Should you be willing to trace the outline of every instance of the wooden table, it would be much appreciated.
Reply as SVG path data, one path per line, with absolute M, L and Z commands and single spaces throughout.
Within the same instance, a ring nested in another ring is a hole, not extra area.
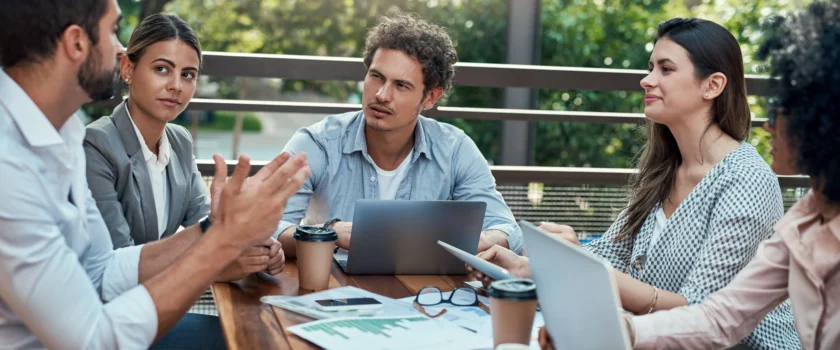
M 281 274 L 273 277 L 265 274 L 253 275 L 240 281 L 227 283 L 214 283 L 212 289 L 228 348 L 232 350 L 243 349 L 319 349 L 315 345 L 285 330 L 287 327 L 311 321 L 313 319 L 276 307 L 261 303 L 260 298 L 266 295 L 301 295 L 311 293 L 299 289 L 297 266 L 295 260 L 290 260 Z M 333 263 L 329 287 L 354 286 L 378 294 L 393 298 L 401 298 L 413 296 L 424 286 L 437 286 L 444 292 L 462 286 L 469 278 L 465 276 L 411 276 L 407 275 L 389 276 L 375 276 L 347 275 L 337 265 Z

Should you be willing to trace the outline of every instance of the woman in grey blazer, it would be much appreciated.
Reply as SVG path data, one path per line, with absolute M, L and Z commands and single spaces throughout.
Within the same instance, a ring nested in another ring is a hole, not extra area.
M 191 135 L 184 127 L 168 123 L 185 110 L 194 94 L 201 65 L 201 50 L 199 42 L 191 28 L 177 16 L 157 14 L 144 19 L 132 34 L 126 53 L 120 60 L 120 74 L 129 88 L 128 98 L 117 106 L 111 116 L 101 118 L 88 126 L 84 143 L 87 160 L 87 180 L 93 196 L 110 232 L 114 248 L 143 244 L 171 236 L 181 227 L 193 225 L 210 213 L 210 202 L 206 186 L 196 165 Z M 272 239 L 263 246 L 251 249 L 236 262 L 239 271 L 223 279 L 231 279 L 262 270 L 275 274 L 282 270 L 284 255 L 278 243 Z
M 700 303 L 709 295 L 727 285 L 752 258 L 761 242 L 772 236 L 774 226 L 783 214 L 781 190 L 774 174 L 752 145 L 745 141 L 750 129 L 750 115 L 747 101 L 741 53 L 737 41 L 726 29 L 710 21 L 679 18 L 660 23 L 649 65 L 650 74 L 640 82 L 645 91 L 645 115 L 648 120 L 648 142 L 638 162 L 639 171 L 630 182 L 631 196 L 629 204 L 603 236 L 585 245 L 585 249 L 602 257 L 613 265 L 623 309 L 637 314 L 644 314 Z M 759 326 L 741 342 L 742 346 L 755 349 L 799 349 L 800 345 L 789 302 L 784 302 L 765 317 Z M 519 257 L 499 246 L 478 256 L 503 266 L 516 275 L 530 277 L 527 258 Z M 575 231 L 569 226 L 545 223 L 541 227 L 579 245 Z

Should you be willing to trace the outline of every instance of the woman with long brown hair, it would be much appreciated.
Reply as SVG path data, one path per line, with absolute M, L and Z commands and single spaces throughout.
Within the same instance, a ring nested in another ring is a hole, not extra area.
M 742 55 L 736 39 L 724 28 L 710 21 L 676 18 L 660 24 L 649 63 L 650 74 L 640 82 L 645 91 L 645 115 L 647 119 L 648 141 L 638 160 L 639 171 L 630 181 L 631 196 L 627 206 L 603 237 L 583 246 L 588 250 L 606 259 L 614 266 L 623 308 L 636 314 L 644 314 L 702 302 L 709 295 L 724 286 L 750 261 L 760 243 L 771 236 L 773 227 L 783 214 L 781 191 L 775 175 L 753 146 L 745 141 L 750 129 L 750 115 L 746 95 Z M 782 349 L 799 348 L 789 303 L 783 303 L 769 314 L 755 331 L 741 342 L 747 347 L 761 349 Z M 500 247 L 495 247 L 479 256 L 504 267 L 519 276 L 529 277 L 528 260 Z M 569 226 L 545 223 L 540 227 L 578 244 L 576 232 Z
M 770 58 L 777 88 L 778 106 L 774 112 L 783 112 L 776 118 L 770 115 L 770 129 L 775 132 L 774 147 L 775 159 L 790 172 L 796 170 L 810 176 L 811 186 L 810 192 L 793 205 L 776 226 L 775 235 L 760 246 L 754 258 L 731 283 L 699 304 L 645 316 L 625 318 L 636 349 L 681 348 L 711 349 L 731 346 L 754 328 L 768 311 L 790 297 L 803 349 L 840 349 L 840 182 L 840 104 L 840 77 L 836 68 L 840 52 L 840 3 L 833 1 L 816 1 L 800 14 L 770 21 L 768 39 L 759 51 L 759 58 Z

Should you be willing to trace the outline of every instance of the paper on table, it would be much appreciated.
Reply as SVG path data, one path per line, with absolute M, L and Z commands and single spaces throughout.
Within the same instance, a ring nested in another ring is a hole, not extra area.
M 302 296 L 265 296 L 261 298 L 262 302 L 317 319 L 322 319 L 340 317 L 373 316 L 414 316 L 422 314 L 411 305 L 406 305 L 394 299 L 383 296 L 350 286 L 327 290 Z M 365 297 L 373 298 L 382 303 L 382 308 L 377 310 L 335 311 L 333 312 L 323 311 L 316 308 L 315 300 L 330 299 L 363 298 Z
M 478 307 L 462 306 L 457 306 L 448 303 L 435 306 L 424 307 L 429 314 L 435 314 L 439 312 L 443 309 L 447 309 L 447 312 L 439 317 L 474 332 L 478 335 L 492 340 L 492 321 L 490 315 L 486 312 Z M 537 341 L 538 332 L 540 327 L 544 326 L 544 320 L 541 312 L 537 312 L 534 321 L 532 329 L 532 341 L 530 345 L 531 349 L 539 349 L 539 345 Z M 400 298 L 399 301 L 410 304 L 413 303 L 415 297 Z M 489 298 L 483 296 L 479 296 L 479 301 L 489 306 L 490 304 Z M 443 299 L 449 298 L 452 292 L 443 292 Z
M 337 318 L 316 321 L 287 328 L 287 330 L 326 349 L 345 349 L 350 350 L 363 349 L 492 349 L 492 339 L 480 336 L 456 326 L 445 320 L 433 319 L 423 316 L 405 316 L 403 317 L 367 317 Z
M 434 306 L 430 306 L 424 307 L 429 314 L 433 315 L 438 313 L 443 309 L 447 309 L 447 312 L 439 317 L 458 325 L 471 331 L 478 332 L 489 317 L 487 312 L 476 306 L 456 306 L 447 303 Z M 415 297 L 400 298 L 399 301 L 409 304 L 413 304 Z M 483 296 L 479 296 L 479 301 L 489 306 L 489 298 Z M 443 292 L 443 299 L 449 298 L 452 292 Z M 461 303 L 468 303 L 473 300 L 468 300 Z

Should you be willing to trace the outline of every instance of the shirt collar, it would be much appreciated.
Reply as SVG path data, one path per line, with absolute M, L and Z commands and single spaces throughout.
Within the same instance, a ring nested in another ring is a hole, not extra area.
M 810 191 L 793 205 L 775 227 L 776 231 L 781 233 L 789 242 L 795 242 L 801 239 L 799 227 L 803 224 L 818 219 L 819 214 L 816 207 L 816 199 L 813 194 L 813 190 L 808 190 Z M 840 216 L 839 216 L 824 224 L 827 229 L 840 241 Z
M 136 135 L 144 156 L 144 160 L 147 162 L 156 160 L 159 163 L 163 165 L 168 165 L 170 157 L 170 145 L 168 141 L 167 133 L 164 131 L 159 143 L 159 155 L 155 155 L 147 146 L 141 133 L 132 118 L 128 108 L 128 103 L 125 103 L 125 111 L 130 120 Z
M 354 136 L 348 139 L 343 148 L 345 154 L 350 154 L 356 152 L 361 152 L 366 155 L 368 154 L 365 135 L 365 127 L 366 125 L 363 111 L 359 111 L 356 119 L 358 123 Z M 423 155 L 430 159 L 427 139 L 427 135 L 424 131 L 422 120 L 426 118 L 419 116 L 414 130 L 415 142 L 413 149 L 414 154 L 413 158 Z
M 799 240 L 799 226 L 803 223 L 814 219 L 817 214 L 815 213 L 813 203 L 814 198 L 810 190 L 806 195 L 801 198 L 792 206 L 788 210 L 779 222 L 775 225 L 774 230 L 781 233 L 783 237 L 793 240 Z
M 0 67 L 0 101 L 9 111 L 12 118 L 28 143 L 34 147 L 45 147 L 63 144 L 67 141 L 73 142 L 78 140 L 80 144 L 84 134 L 84 126 L 78 118 L 72 117 L 61 127 L 61 133 L 55 129 L 46 116 L 19 85 Z
M 828 228 L 839 241 L 840 239 L 840 216 L 833 218 L 828 224 L 827 223 Z

